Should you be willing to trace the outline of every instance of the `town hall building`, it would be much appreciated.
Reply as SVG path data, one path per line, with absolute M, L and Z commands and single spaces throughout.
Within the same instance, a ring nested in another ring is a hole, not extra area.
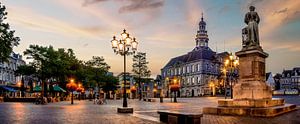
M 209 40 L 206 28 L 206 22 L 204 21 L 203 14 L 201 20 L 199 23 L 199 28 L 195 39 L 196 45 L 193 50 L 183 55 L 172 58 L 161 70 L 163 93 L 167 98 L 171 94 L 170 89 L 170 85 L 173 79 L 178 80 L 180 87 L 178 94 L 178 96 L 183 97 L 191 97 L 205 95 L 210 95 L 216 92 L 214 86 L 219 83 L 218 79 L 221 75 L 221 69 L 223 65 L 225 58 L 229 56 L 229 53 L 225 52 L 221 53 L 217 53 L 211 49 L 208 45 Z

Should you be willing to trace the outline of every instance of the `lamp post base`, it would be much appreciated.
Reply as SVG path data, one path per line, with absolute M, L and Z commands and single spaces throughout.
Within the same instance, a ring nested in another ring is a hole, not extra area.
M 118 107 L 117 109 L 118 113 L 133 113 L 133 108 L 129 107 Z

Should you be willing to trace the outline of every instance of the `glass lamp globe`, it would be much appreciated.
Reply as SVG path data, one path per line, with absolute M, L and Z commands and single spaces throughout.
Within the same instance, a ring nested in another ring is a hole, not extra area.
M 133 38 L 133 42 L 131 43 L 132 47 L 132 50 L 135 51 L 137 50 L 138 42 L 137 43 L 136 38 Z
M 118 47 L 120 52 L 123 51 L 124 51 L 124 46 L 121 42 L 119 45 L 118 43 Z
M 117 41 L 115 36 L 114 35 L 112 42 L 111 40 L 112 47 L 113 49 L 117 49 L 118 45 L 118 41 Z
M 125 40 L 127 38 L 128 34 L 127 34 L 125 29 L 124 28 L 123 33 L 121 33 L 122 40 Z
M 125 43 L 126 47 L 130 48 L 129 47 L 131 46 L 132 40 L 129 36 L 129 35 L 128 33 L 126 40 L 125 38 Z

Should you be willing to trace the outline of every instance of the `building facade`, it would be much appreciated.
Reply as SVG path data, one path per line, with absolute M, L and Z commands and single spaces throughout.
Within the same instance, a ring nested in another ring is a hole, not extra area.
M 0 63 L 0 85 L 14 85 L 21 81 L 21 76 L 17 76 L 15 75 L 15 71 L 16 71 L 18 66 L 26 64 L 24 60 L 23 60 L 21 55 L 20 54 L 12 53 L 10 56 L 10 57 L 7 62 L 4 62 Z
M 170 85 L 174 79 L 178 80 L 180 87 L 180 89 L 177 96 L 186 97 L 192 97 L 196 96 L 212 94 L 216 92 L 216 87 L 219 83 L 219 79 L 225 58 L 226 58 L 230 55 L 226 52 L 220 53 L 219 54 L 210 49 L 208 45 L 209 40 L 206 28 L 206 23 L 202 17 L 199 23 L 199 28 L 197 32 L 195 40 L 196 44 L 193 50 L 183 55 L 176 57 L 172 58 L 161 70 L 161 74 L 163 85 L 162 83 L 164 97 L 167 97 L 171 95 L 170 89 Z
M 280 88 L 283 89 L 295 89 L 299 90 L 300 88 L 300 68 L 298 67 L 296 67 L 291 70 L 285 70 L 282 72 L 282 76 L 280 80 Z
M 275 80 L 274 80 L 272 72 L 268 72 L 267 74 L 266 72 L 266 80 L 267 86 L 268 84 L 271 88 L 273 92 L 275 89 Z
M 134 75 L 130 74 L 131 73 L 126 73 L 126 93 L 128 97 L 132 99 L 139 98 L 139 90 L 141 90 L 142 98 L 148 98 L 155 97 L 158 92 L 157 91 L 157 84 L 154 79 L 150 78 L 142 78 L 141 81 L 141 89 L 139 89 L 139 86 L 137 80 L 135 80 Z M 124 90 L 124 73 L 121 73 L 117 76 L 119 80 L 118 89 L 119 96 L 121 96 Z

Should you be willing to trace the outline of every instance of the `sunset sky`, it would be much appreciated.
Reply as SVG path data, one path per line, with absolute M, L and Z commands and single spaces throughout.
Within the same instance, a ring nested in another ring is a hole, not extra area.
M 195 45 L 195 36 L 198 29 L 198 23 L 203 12 L 204 18 L 207 23 L 208 34 L 210 39 L 209 44 L 210 48 L 218 52 L 228 51 L 235 52 L 241 49 L 241 29 L 246 26 L 243 21 L 245 13 L 249 11 L 248 6 L 254 5 L 261 19 L 259 26 L 260 32 L 260 39 L 263 49 L 270 55 L 267 59 L 267 72 L 282 72 L 283 69 L 289 69 L 300 65 L 300 0 L 193 0 L 0 0 L 6 5 L 8 14 L 8 21 L 12 28 L 16 30 L 16 35 L 21 38 L 20 46 L 14 48 L 14 52 L 21 53 L 31 44 L 45 45 L 46 46 L 51 45 L 57 48 L 72 48 L 79 59 L 84 60 L 88 60 L 95 56 L 103 56 L 108 64 L 111 66 L 111 71 L 117 74 L 123 70 L 123 61 L 122 57 L 113 53 L 110 42 L 113 35 L 119 35 L 125 27 L 130 34 L 136 37 L 139 42 L 139 51 L 147 53 L 147 57 L 150 63 L 149 66 L 152 72 L 152 77 L 160 73 L 160 69 L 173 57 L 184 54 L 192 50 Z M 129 55 L 127 67 L 131 67 L 132 59 Z

